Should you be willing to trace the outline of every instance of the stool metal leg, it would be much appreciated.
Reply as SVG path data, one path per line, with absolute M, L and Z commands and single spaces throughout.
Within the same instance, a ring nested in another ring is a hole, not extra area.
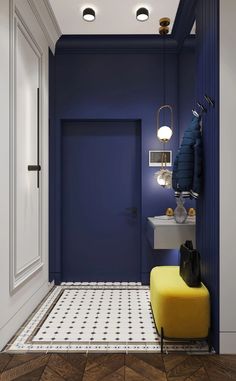
M 211 340 L 210 330 L 209 329 L 208 334 L 207 340 L 208 348 L 209 353 L 211 353 L 212 349 Z
M 164 330 L 162 326 L 161 329 L 161 353 L 163 353 L 163 346 L 164 334 Z

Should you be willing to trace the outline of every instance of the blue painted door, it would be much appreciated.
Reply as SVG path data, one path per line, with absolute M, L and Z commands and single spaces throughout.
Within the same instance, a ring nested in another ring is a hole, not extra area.
M 63 281 L 140 281 L 140 179 L 140 126 L 138 121 L 77 121 L 75 122 L 64 122 L 62 129 L 62 224 L 61 228 L 62 242 L 62 263 Z

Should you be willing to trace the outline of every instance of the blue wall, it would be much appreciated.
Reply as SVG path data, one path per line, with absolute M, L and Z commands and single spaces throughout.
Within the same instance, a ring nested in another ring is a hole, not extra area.
M 207 113 L 203 118 L 203 143 L 204 165 L 204 175 L 203 188 L 197 206 L 197 240 L 198 248 L 201 254 L 202 262 L 202 272 L 203 278 L 210 292 L 212 309 L 212 335 L 214 348 L 218 351 L 219 347 L 219 245 L 219 4 L 218 0 L 198 0 L 196 12 L 197 30 L 196 53 L 197 61 L 197 97 L 200 102 L 204 102 L 204 94 L 208 94 L 211 98 L 215 100 L 215 108 L 210 108 Z
M 61 259 L 60 255 L 61 243 L 60 225 L 61 215 L 61 184 L 61 120 L 78 119 L 141 119 L 142 169 L 141 177 L 142 181 L 142 268 L 141 281 L 148 282 L 150 269 L 156 264 L 177 264 L 179 254 L 175 251 L 155 251 L 150 248 L 145 236 L 146 217 L 165 213 L 167 207 L 175 207 L 175 202 L 172 190 L 165 190 L 158 186 L 153 175 L 157 169 L 148 167 L 148 150 L 163 148 L 156 138 L 156 111 L 163 102 L 163 66 L 162 51 L 160 47 L 150 48 L 148 36 L 142 44 L 142 48 L 139 48 L 139 37 L 132 38 L 136 48 L 128 47 L 122 48 L 122 41 L 128 41 L 124 36 L 122 40 L 116 37 L 108 39 L 112 49 L 100 49 L 96 46 L 106 46 L 107 39 L 101 36 L 94 39 L 97 44 L 86 50 L 85 37 L 62 37 L 58 44 L 55 57 L 51 56 L 50 77 L 54 74 L 54 91 L 50 93 L 51 112 L 50 145 L 50 264 L 51 278 L 60 281 L 61 267 Z M 188 73 L 189 82 L 184 84 L 180 100 L 178 91 L 179 81 L 179 59 L 178 54 L 170 41 L 166 62 L 167 94 L 166 99 L 174 108 L 174 132 L 173 137 L 166 148 L 173 150 L 174 158 L 179 144 L 179 107 L 181 111 L 180 121 L 191 118 L 191 107 L 189 111 L 189 95 L 193 90 L 192 85 L 194 81 L 192 66 L 194 53 L 189 51 L 185 58 L 189 64 L 184 67 L 184 73 Z M 87 40 L 90 45 L 92 38 Z M 152 35 L 150 41 L 154 40 Z
M 195 91 L 196 65 L 195 45 L 188 48 L 182 49 L 178 56 L 179 73 L 178 80 L 178 106 L 179 114 L 179 142 L 181 143 L 184 132 L 186 128 L 191 120 L 192 116 L 192 109 L 194 108 L 196 101 Z

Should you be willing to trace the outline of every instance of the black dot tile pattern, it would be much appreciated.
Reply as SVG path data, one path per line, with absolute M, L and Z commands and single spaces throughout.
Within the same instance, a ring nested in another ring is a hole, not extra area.
M 65 342 L 75 342 L 79 341 L 87 344 L 92 341 L 98 343 L 102 342 L 111 343 L 128 343 L 126 342 L 142 343 L 146 342 L 155 344 L 159 339 L 155 327 L 151 310 L 149 296 L 149 290 L 145 288 L 120 290 L 121 289 L 108 289 L 65 289 L 62 295 L 41 327 L 33 339 L 33 342 L 42 341 L 48 342 L 53 341 L 62 343 Z

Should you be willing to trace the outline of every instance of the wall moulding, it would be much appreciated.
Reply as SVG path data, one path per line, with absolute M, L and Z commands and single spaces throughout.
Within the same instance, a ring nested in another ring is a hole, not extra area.
M 63 35 L 58 41 L 56 47 L 57 54 L 80 53 L 109 53 L 107 54 L 116 53 L 151 53 L 155 54 L 164 52 L 163 38 L 158 35 L 123 35 L 119 36 L 115 35 L 107 36 L 92 35 L 88 36 L 71 36 Z M 177 54 L 179 50 L 178 42 L 170 35 L 166 37 L 165 52 L 171 54 Z M 186 49 L 195 47 L 195 36 L 190 36 L 182 47 Z
M 44 0 L 40 1 L 36 0 L 27 0 L 40 26 L 44 34 L 52 52 L 54 53 L 55 51 L 55 46 L 57 41 L 60 37 L 62 33 L 56 19 L 50 4 L 48 0 Z

